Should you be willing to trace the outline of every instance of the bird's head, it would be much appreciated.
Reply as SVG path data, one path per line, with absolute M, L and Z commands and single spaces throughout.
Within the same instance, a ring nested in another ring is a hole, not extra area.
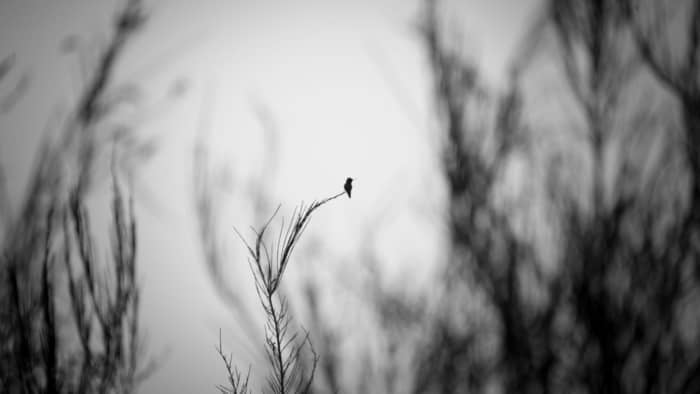
M 353 179 L 353 178 L 348 177 L 346 180 L 346 183 L 352 183 Z

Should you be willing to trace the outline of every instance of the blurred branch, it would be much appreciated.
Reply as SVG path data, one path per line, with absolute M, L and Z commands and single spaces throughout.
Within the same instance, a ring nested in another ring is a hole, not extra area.
M 386 53 L 376 46 L 372 45 L 368 45 L 368 55 L 375 65 L 379 74 L 396 101 L 405 116 L 409 117 L 411 122 L 416 129 L 420 130 L 425 126 L 419 117 L 420 113 L 419 106 L 411 100 L 399 78 L 397 70 L 390 65 L 389 61 L 386 57 Z
M 207 165 L 210 156 L 206 138 L 210 129 L 209 123 L 213 106 L 214 92 L 210 83 L 205 89 L 201 107 L 198 128 L 198 134 L 195 141 L 193 156 L 193 173 L 195 210 L 199 226 L 199 236 L 204 254 L 204 262 L 214 286 L 220 297 L 234 312 L 247 338 L 252 340 L 255 336 L 256 330 L 250 313 L 240 297 L 226 279 L 227 277 L 224 273 L 224 263 L 218 234 L 220 211 L 216 193 Z
M 15 62 L 15 55 L 14 53 L 7 56 L 3 59 L 0 62 L 0 82 L 4 79 L 13 67 Z
M 106 108 L 103 101 L 108 84 L 112 77 L 116 62 L 128 41 L 141 27 L 145 20 L 140 0 L 128 0 L 124 7 L 115 20 L 115 30 L 110 42 L 100 57 L 96 68 L 78 103 L 76 117 L 80 139 L 80 157 L 82 164 L 78 182 L 79 189 L 84 189 L 89 182 L 89 175 L 96 148 L 94 142 L 95 138 L 92 134 L 91 126 L 105 113 Z
M 25 73 L 23 73 L 14 85 L 9 93 L 0 98 L 0 115 L 9 112 L 23 95 L 26 91 L 29 85 L 29 76 Z M 0 61 L 0 84 L 7 77 L 15 66 L 16 55 L 12 53 Z
M 11 208 L 9 200 L 9 196 L 7 186 L 7 179 L 5 173 L 4 166 L 0 162 L 0 222 L 2 222 L 2 227 L 0 227 L 4 230 L 6 225 L 7 227 L 11 218 Z

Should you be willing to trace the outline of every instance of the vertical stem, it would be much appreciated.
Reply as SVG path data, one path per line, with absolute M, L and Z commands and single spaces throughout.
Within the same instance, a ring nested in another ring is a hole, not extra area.
M 282 342 L 280 326 L 280 319 L 274 306 L 273 298 L 273 294 L 268 294 L 268 302 L 270 306 L 271 316 L 272 316 L 275 333 L 275 339 L 276 353 L 279 371 L 278 371 L 280 383 L 280 394 L 286 394 L 285 386 L 286 372 L 284 367 L 282 351 Z

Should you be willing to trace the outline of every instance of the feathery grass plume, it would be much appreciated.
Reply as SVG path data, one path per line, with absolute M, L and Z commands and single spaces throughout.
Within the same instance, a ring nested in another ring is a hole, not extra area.
M 303 328 L 300 333 L 290 327 L 292 320 L 287 299 L 278 293 L 284 273 L 288 266 L 293 252 L 310 221 L 313 214 L 319 207 L 345 194 L 341 192 L 331 197 L 305 205 L 303 202 L 293 210 L 292 219 L 286 226 L 283 218 L 275 243 L 269 244 L 265 239 L 265 233 L 279 211 L 279 205 L 260 231 L 253 230 L 256 239 L 253 244 L 248 243 L 238 230 L 233 228 L 246 247 L 249 255 L 248 262 L 255 281 L 256 291 L 267 320 L 265 327 L 265 351 L 271 370 L 267 380 L 268 392 L 277 394 L 296 393 L 309 393 L 319 358 L 310 340 L 309 332 Z M 225 357 L 220 344 L 217 349 L 226 366 L 230 388 L 219 386 L 221 393 L 247 393 L 248 375 L 243 381 L 239 370 L 231 367 L 231 359 Z M 306 348 L 311 355 L 310 368 L 304 356 Z

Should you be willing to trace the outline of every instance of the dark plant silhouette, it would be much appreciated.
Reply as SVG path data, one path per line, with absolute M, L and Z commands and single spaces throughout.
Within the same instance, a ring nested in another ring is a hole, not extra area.
M 3 340 L 1 387 L 8 392 L 133 392 L 136 385 L 148 372 L 144 369 L 142 345 L 139 336 L 139 294 L 136 277 L 136 226 L 131 199 L 125 201 L 115 176 L 113 186 L 112 217 L 112 256 L 108 264 L 100 263 L 95 254 L 97 244 L 90 229 L 90 222 L 83 200 L 77 189 L 71 196 L 69 206 L 59 210 L 52 210 L 47 214 L 45 232 L 40 244 L 41 252 L 40 281 L 24 283 L 19 271 L 23 256 L 6 256 L 3 277 L 8 296 L 3 307 L 5 318 L 0 326 Z M 59 300 L 66 297 L 70 300 L 67 311 Z
M 680 233 L 684 246 L 692 248 L 696 261 L 700 252 L 697 242 L 691 240 L 700 227 L 700 155 L 698 149 L 700 142 L 700 71 L 700 3 L 696 1 L 679 2 L 675 5 L 636 0 L 627 0 L 622 2 L 624 11 L 631 29 L 633 37 L 644 63 L 660 83 L 677 98 L 679 102 L 683 132 L 683 140 L 684 154 L 690 174 L 690 194 L 687 220 Z M 676 39 L 684 43 L 683 48 L 678 55 L 670 49 L 672 40 L 670 36 L 672 29 L 681 19 L 682 33 Z M 699 270 L 696 263 L 696 275 Z
M 109 41 L 86 76 L 87 81 L 74 108 L 60 124 L 58 136 L 47 136 L 36 156 L 36 166 L 30 174 L 27 190 L 16 213 L 4 200 L 4 236 L 0 261 L 0 301 L 0 392 L 43 393 L 133 392 L 152 367 L 145 362 L 139 324 L 139 293 L 136 275 L 136 225 L 131 198 L 124 198 L 117 176 L 122 165 L 121 157 L 132 152 L 116 138 L 100 132 L 106 118 L 117 104 L 109 96 L 116 63 L 130 39 L 138 32 L 145 20 L 139 0 L 126 1 L 116 16 Z M 112 172 L 111 256 L 105 261 L 97 256 L 100 251 L 99 235 L 92 231 L 85 200 L 99 177 L 98 169 L 106 165 Z M 111 155 L 111 165 L 99 159 Z
M 669 173 L 682 173 L 671 158 L 679 152 L 669 137 L 662 146 L 665 163 L 645 173 L 639 169 L 647 163 L 628 147 L 616 145 L 620 138 L 637 138 L 654 124 L 643 121 L 651 109 L 643 106 L 633 107 L 634 124 L 625 125 L 624 104 L 631 103 L 630 86 L 641 66 L 634 49 L 637 42 L 646 64 L 665 46 L 652 47 L 638 25 L 629 26 L 630 3 L 622 1 L 551 1 L 544 7 L 545 21 L 552 27 L 565 77 L 583 121 L 584 138 L 577 147 L 587 153 L 589 184 L 576 184 L 580 179 L 557 180 L 556 170 L 569 164 L 551 161 L 548 191 L 559 231 L 556 267 L 548 269 L 532 244 L 517 229 L 512 212 L 493 203 L 500 175 L 518 134 L 525 130 L 522 114 L 521 74 L 514 74 L 510 90 L 496 105 L 492 134 L 495 148 L 480 146 L 474 136 L 483 135 L 475 108 L 483 98 L 477 72 L 445 43 L 434 1 L 428 7 L 424 35 L 434 75 L 437 108 L 447 137 L 442 156 L 449 194 L 450 230 L 453 253 L 448 268 L 448 282 L 459 278 L 448 292 L 448 300 L 478 299 L 483 307 L 478 314 L 448 310 L 445 323 L 435 323 L 433 338 L 420 360 L 416 392 L 482 390 L 496 384 L 506 392 L 696 392 L 698 381 L 698 340 L 688 333 L 697 332 L 698 322 L 691 305 L 697 305 L 698 277 L 693 275 L 698 259 L 690 235 L 697 230 L 693 191 L 695 179 L 692 131 L 687 129 L 686 150 L 691 175 L 686 188 L 679 179 L 669 180 Z M 671 201 L 683 201 L 684 190 L 690 190 L 689 203 L 678 209 Z M 691 17 L 689 47 L 694 51 L 692 35 L 698 23 Z M 573 185 L 584 191 L 572 196 L 565 191 Z M 613 163 L 604 152 L 613 151 L 620 159 Z M 470 329 L 454 330 L 455 319 Z M 685 127 L 693 124 L 683 110 Z M 611 172 L 618 182 L 606 182 Z M 484 350 L 483 344 L 491 342 L 493 347 Z
M 268 363 L 271 370 L 267 379 L 268 393 L 306 393 L 310 392 L 318 362 L 318 356 L 311 342 L 308 331 L 299 332 L 291 327 L 292 321 L 288 302 L 285 296 L 280 294 L 283 276 L 291 259 L 292 253 L 309 223 L 314 212 L 323 205 L 345 194 L 342 192 L 331 197 L 307 205 L 303 203 L 292 212 L 292 218 L 287 226 L 282 221 L 276 240 L 271 243 L 266 240 L 265 232 L 279 211 L 279 206 L 270 218 L 260 230 L 255 232 L 255 241 L 250 245 L 236 229 L 236 232 L 248 251 L 250 268 L 254 278 L 256 291 L 267 320 L 265 327 L 265 349 Z M 246 393 L 248 378 L 242 381 L 239 370 L 231 368 L 231 361 L 226 359 L 219 344 L 218 351 L 226 365 L 230 387 L 219 387 L 222 392 Z M 305 348 L 311 355 L 310 361 L 304 358 Z

